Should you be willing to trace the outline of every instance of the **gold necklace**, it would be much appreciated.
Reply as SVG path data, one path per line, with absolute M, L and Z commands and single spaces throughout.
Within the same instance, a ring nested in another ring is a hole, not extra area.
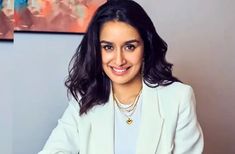
M 130 105 L 126 106 L 128 107 L 120 105 L 123 103 L 120 103 L 120 102 L 116 96 L 114 96 L 116 101 L 117 101 L 117 106 L 123 111 L 128 112 L 132 112 L 135 107 L 136 103 L 136 100 Z M 137 98 L 136 96 L 135 100 L 136 98 Z
M 136 97 L 134 101 L 130 106 L 126 107 L 122 107 L 120 102 L 116 96 L 114 94 L 114 98 L 118 108 L 122 114 L 126 117 L 127 117 L 126 123 L 129 125 L 133 123 L 133 119 L 131 117 L 134 113 L 136 109 L 137 105 L 137 103 L 139 99 L 142 89 L 141 89 L 137 96 Z M 129 114 L 129 115 L 127 114 L 128 112 Z

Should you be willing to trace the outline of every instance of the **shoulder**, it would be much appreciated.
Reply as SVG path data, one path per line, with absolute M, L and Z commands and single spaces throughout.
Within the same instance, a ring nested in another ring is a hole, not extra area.
M 68 105 L 63 115 L 64 118 L 69 119 L 73 121 L 76 121 L 76 123 L 78 119 L 79 121 L 80 113 L 79 115 L 80 111 L 80 107 L 78 102 L 74 97 L 70 97 L 68 103 Z
M 167 86 L 161 86 L 157 87 L 157 89 L 160 95 L 167 96 L 171 96 L 175 98 L 173 99 L 184 97 L 186 93 L 187 94 L 193 93 L 193 90 L 191 86 L 183 83 L 177 82 L 175 82 Z
M 194 94 L 192 87 L 190 85 L 179 82 L 173 82 L 172 84 L 165 86 L 158 86 L 154 88 L 151 88 L 151 83 L 149 87 L 148 85 L 150 84 L 145 84 L 145 90 L 147 91 L 148 95 L 151 95 L 150 91 L 155 91 L 154 93 L 158 95 L 158 99 L 161 99 L 159 100 L 167 103 L 170 102 L 174 101 L 172 102 L 178 103 L 182 101 L 185 97 L 190 96 Z
M 167 99 L 174 100 L 174 102 L 181 102 L 184 98 L 185 100 L 187 96 L 188 97 L 194 94 L 193 90 L 191 86 L 183 83 L 177 82 L 175 82 L 167 86 L 160 86 L 156 88 L 158 92 L 159 96 L 160 97 L 169 98 Z
M 70 97 L 69 99 L 68 106 L 69 109 L 75 111 L 73 112 L 78 112 L 79 114 L 80 107 L 78 101 L 80 100 L 77 101 L 74 97 Z
M 193 90 L 191 86 L 189 85 L 178 82 L 175 82 L 170 85 L 166 86 L 160 86 L 156 88 L 158 94 L 159 104 L 160 107 L 163 115 L 169 114 L 169 112 L 176 113 L 180 112 L 181 109 L 187 107 L 192 106 L 192 108 L 195 104 L 195 99 Z
M 91 115 L 92 116 L 95 112 L 96 114 L 100 112 L 102 113 L 103 109 L 104 111 L 105 109 L 107 105 L 106 105 L 107 103 L 103 105 L 96 105 L 90 109 L 87 113 L 82 113 L 84 114 L 80 115 L 80 107 L 79 102 L 81 98 L 79 95 L 78 99 L 73 98 L 75 97 L 70 97 L 69 102 L 67 109 L 69 113 L 75 115 L 75 116 L 79 122 L 82 119 L 89 119 Z

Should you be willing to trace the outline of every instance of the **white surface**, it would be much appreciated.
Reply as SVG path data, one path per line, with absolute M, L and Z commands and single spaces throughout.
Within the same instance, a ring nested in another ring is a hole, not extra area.
M 1 97 L 1 107 L 3 102 L 3 107 L 0 108 L 4 124 L 8 127 L 3 127 L 4 138 L 0 137 L 0 142 L 3 147 L 4 153 L 1 146 L 1 153 L 10 154 L 12 150 L 14 154 L 35 154 L 41 149 L 52 129 L 56 126 L 57 120 L 61 115 L 67 105 L 67 101 L 66 90 L 64 86 L 64 82 L 67 74 L 68 64 L 82 36 L 76 35 L 42 34 L 18 33 L 15 36 L 14 44 L 8 43 L 0 43 L 0 67 L 1 73 L 0 80 L 2 84 L 0 89 Z M 10 139 L 13 133 L 13 141 Z M 12 108 L 10 108 L 10 104 L 12 104 Z M 11 147 L 13 144 L 13 150 Z
M 11 64 L 10 59 L 12 57 L 12 53 L 7 53 L 7 51 L 13 50 L 11 44 L 5 43 L 4 44 L 0 43 L 0 153 L 7 154 L 11 154 L 12 152 L 12 104 L 11 105 L 12 101 L 11 93 L 13 93 L 9 87 L 10 85 L 11 87 L 11 82 L 14 78 L 12 73 L 13 67 Z

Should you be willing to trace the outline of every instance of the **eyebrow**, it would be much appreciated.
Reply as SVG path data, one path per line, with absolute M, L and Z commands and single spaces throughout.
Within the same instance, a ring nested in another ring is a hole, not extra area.
M 126 41 L 125 44 L 134 43 L 138 43 L 139 45 L 140 41 L 136 39 L 134 39 L 132 40 Z
M 130 40 L 123 43 L 125 44 L 134 43 L 138 43 L 139 45 L 140 41 L 136 39 L 132 39 L 134 40 Z M 101 39 L 100 43 L 110 44 L 114 44 L 113 43 L 108 41 L 102 40 Z
M 103 40 L 101 41 L 100 42 L 100 43 L 111 44 L 113 43 L 108 41 Z

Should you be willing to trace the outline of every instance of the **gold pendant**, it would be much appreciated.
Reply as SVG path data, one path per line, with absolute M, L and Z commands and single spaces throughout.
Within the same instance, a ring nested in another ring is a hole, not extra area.
M 128 119 L 127 121 L 126 121 L 128 125 L 132 124 L 133 120 L 129 118 Z

